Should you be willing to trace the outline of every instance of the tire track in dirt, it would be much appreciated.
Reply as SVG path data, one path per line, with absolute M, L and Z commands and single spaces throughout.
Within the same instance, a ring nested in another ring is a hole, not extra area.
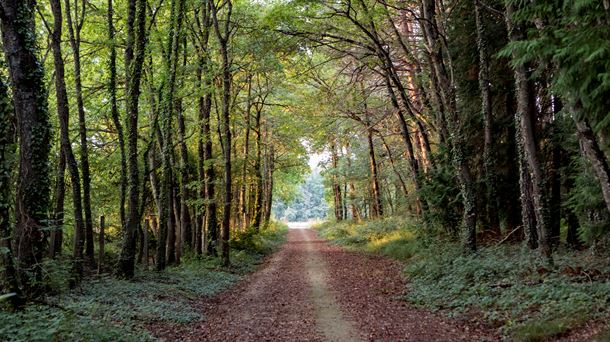
M 298 229 L 306 245 L 307 256 L 307 260 L 305 264 L 307 273 L 311 287 L 311 295 L 315 311 L 316 325 L 319 333 L 324 337 L 326 341 L 353 341 L 362 340 L 353 323 L 347 320 L 344 316 L 334 296 L 329 287 L 327 280 L 329 278 L 327 266 L 320 254 L 319 250 L 312 240 L 311 230 Z

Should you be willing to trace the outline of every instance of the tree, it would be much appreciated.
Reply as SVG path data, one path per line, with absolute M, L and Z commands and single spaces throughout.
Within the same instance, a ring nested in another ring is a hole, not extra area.
M 0 257 L 1 275 L 0 290 L 4 293 L 12 294 L 11 303 L 12 307 L 17 307 L 23 304 L 23 300 L 14 263 L 11 241 L 12 235 L 12 229 L 10 219 L 10 209 L 12 205 L 12 199 L 11 180 L 13 172 L 12 168 L 16 159 L 16 148 L 15 115 L 8 92 L 8 88 L 3 78 L 0 78 Z
M 133 277 L 136 248 L 136 235 L 139 225 L 139 188 L 138 149 L 138 110 L 142 71 L 145 55 L 147 38 L 145 29 L 146 21 L 146 0 L 129 0 L 127 26 L 128 34 L 125 55 L 125 62 L 128 75 L 126 80 L 127 96 L 127 108 L 126 123 L 128 155 L 127 159 L 128 173 L 127 181 L 128 197 L 128 206 L 123 245 L 119 262 L 118 275 L 129 278 Z
M 73 269 L 76 277 L 80 277 L 83 272 L 83 248 L 85 240 L 85 223 L 83 220 L 83 213 L 80 177 L 76 159 L 72 150 L 69 134 L 69 121 L 70 113 L 65 78 L 65 67 L 61 47 L 62 21 L 62 10 L 60 0 L 51 0 L 51 6 L 54 19 L 51 44 L 52 45 L 55 71 L 55 81 L 57 108 L 60 125 L 61 137 L 61 152 L 64 156 L 70 175 L 73 201 L 75 226 L 74 243 L 74 249 L 73 253 L 74 263 Z M 53 247 L 60 249 L 61 246 Z
M 81 166 L 82 172 L 83 205 L 85 222 L 84 236 L 85 240 L 85 255 L 90 262 L 94 263 L 93 223 L 91 208 L 91 182 L 87 136 L 87 130 L 85 118 L 85 111 L 83 98 L 81 70 L 81 56 L 80 52 L 81 36 L 81 31 L 85 22 L 86 12 L 86 2 L 83 0 L 79 7 L 79 0 L 74 0 L 74 12 L 76 21 L 73 20 L 70 0 L 65 0 L 65 11 L 70 43 L 72 50 L 74 62 L 74 76 L 79 125 L 80 147 Z
M 165 67 L 165 77 L 167 78 L 164 84 L 162 104 L 162 114 L 161 125 L 163 146 L 162 153 L 163 177 L 160 196 L 161 208 L 160 218 L 161 226 L 157 251 L 157 263 L 156 268 L 160 271 L 165 268 L 166 260 L 172 264 L 175 260 L 175 231 L 174 231 L 170 217 L 173 206 L 172 195 L 173 188 L 172 185 L 173 176 L 172 167 L 172 151 L 173 147 L 172 138 L 172 122 L 174 114 L 174 94 L 176 90 L 176 79 L 179 56 L 179 51 L 181 40 L 182 23 L 184 14 L 184 0 L 173 0 L 171 6 L 171 16 L 172 20 L 170 25 L 167 51 L 168 51 Z M 172 235 L 167 239 L 168 231 Z
M 20 155 L 15 210 L 17 214 L 14 234 L 13 249 L 21 285 L 27 296 L 40 295 L 43 291 L 40 280 L 42 276 L 40 262 L 43 257 L 46 246 L 46 237 L 44 231 L 46 225 L 50 191 L 49 159 L 50 143 L 49 120 L 44 79 L 44 69 L 37 56 L 37 48 L 35 38 L 35 1 L 5 0 L 0 2 L 0 16 L 4 52 L 7 60 L 12 84 L 14 106 L 19 137 L 19 147 Z
M 219 9 L 220 5 L 215 4 L 213 0 L 211 0 L 211 11 L 214 30 L 220 46 L 220 50 L 222 61 L 222 112 L 224 171 L 224 199 L 222 225 L 222 242 L 221 246 L 222 252 L 223 262 L 227 267 L 230 263 L 229 254 L 229 241 L 231 214 L 232 192 L 231 155 L 230 103 L 231 91 L 231 65 L 228 48 L 229 44 L 231 30 L 232 0 L 223 1 L 222 7 L 226 6 L 226 12 L 223 25 L 220 25 L 219 14 Z

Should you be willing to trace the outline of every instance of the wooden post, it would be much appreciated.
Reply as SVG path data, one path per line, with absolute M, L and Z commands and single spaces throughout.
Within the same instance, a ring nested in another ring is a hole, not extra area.
M 105 237 L 105 217 L 102 215 L 100 218 L 99 242 L 99 246 L 98 267 L 97 271 L 98 275 L 101 273 L 102 268 L 104 259 Z
M 143 234 L 144 238 L 143 255 L 143 261 L 144 265 L 148 266 L 149 258 L 148 246 L 149 238 L 148 234 L 149 226 L 149 219 L 146 219 L 144 225 Z

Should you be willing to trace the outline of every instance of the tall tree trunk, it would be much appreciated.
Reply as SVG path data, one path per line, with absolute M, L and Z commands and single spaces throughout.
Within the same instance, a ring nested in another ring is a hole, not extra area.
M 107 18 L 108 32 L 108 38 L 110 42 L 110 52 L 108 64 L 109 72 L 108 88 L 111 111 L 111 117 L 117 133 L 121 158 L 120 192 L 119 211 L 122 229 L 125 229 L 126 218 L 125 215 L 126 191 L 127 183 L 127 162 L 126 158 L 124 133 L 119 114 L 117 100 L 117 57 L 115 37 L 113 0 L 108 0 Z
M 22 287 L 26 296 L 34 296 L 42 293 L 43 289 L 41 262 L 45 252 L 46 242 L 45 232 L 50 193 L 49 157 L 50 147 L 50 130 L 43 65 L 37 58 L 35 15 L 36 2 L 32 0 L 1 0 L 0 5 L 0 17 L 3 47 L 8 64 L 12 86 L 13 100 L 19 136 L 19 173 L 17 182 L 15 212 L 17 213 L 13 244 L 13 249 Z
M 401 135 L 407 149 L 407 154 L 408 160 L 411 170 L 412 181 L 414 185 L 416 194 L 416 207 L 418 213 L 423 214 L 427 211 L 427 204 L 425 200 L 421 198 L 420 193 L 421 186 L 419 179 L 419 164 L 415 156 L 413 145 L 410 136 L 408 127 L 392 86 L 392 85 L 388 76 L 386 76 L 385 81 L 388 93 L 393 107 L 397 114 L 400 123 Z
M 82 186 L 83 192 L 82 197 L 85 222 L 85 229 L 84 233 L 85 243 L 85 256 L 89 262 L 94 262 L 94 251 L 93 222 L 91 208 L 91 183 L 87 137 L 87 133 L 84 104 L 82 90 L 81 65 L 80 43 L 81 43 L 80 35 L 84 22 L 86 12 L 85 7 L 85 0 L 82 0 L 79 14 L 79 0 L 75 0 L 74 10 L 76 23 L 73 22 L 72 17 L 70 0 L 65 0 L 65 10 L 70 44 L 72 49 L 74 62 L 74 70 L 75 92 L 77 103 L 80 143 L 80 152 L 82 179 Z
M 127 26 L 128 31 L 127 44 L 125 55 L 127 78 L 127 95 L 126 99 L 127 105 L 126 125 L 127 135 L 127 165 L 128 169 L 127 188 L 128 192 L 127 215 L 123 243 L 117 272 L 121 277 L 131 278 L 134 274 L 136 247 L 136 236 L 139 224 L 139 185 L 138 152 L 138 108 L 141 86 L 142 68 L 145 56 L 145 48 L 147 40 L 145 29 L 146 25 L 146 0 L 129 0 Z
M 17 156 L 16 149 L 15 114 L 4 78 L 0 77 L 0 249 L 3 249 L 0 253 L 0 292 L 6 294 L 13 294 L 9 300 L 12 307 L 16 308 L 20 306 L 24 303 L 18 280 L 13 258 L 11 242 L 12 236 L 12 232 L 10 220 L 10 208 L 12 204 L 11 194 L 13 167 Z M 63 179 L 64 173 L 61 174 Z
M 83 271 L 82 265 L 83 261 L 83 247 L 85 240 L 85 225 L 83 221 L 83 211 L 81 193 L 80 178 L 76 159 L 73 152 L 69 134 L 69 106 L 65 78 L 65 70 L 61 47 L 62 21 L 62 12 L 60 0 L 51 0 L 50 2 L 54 19 L 54 25 L 51 42 L 54 57 L 55 77 L 57 108 L 60 126 L 61 144 L 62 152 L 66 159 L 68 169 L 70 174 L 73 202 L 75 227 L 74 238 L 74 250 L 73 255 L 74 261 L 73 270 L 77 278 L 81 276 Z
M 210 159 L 212 151 L 210 131 L 211 95 L 210 91 L 211 83 L 209 72 L 209 63 L 208 46 L 211 26 L 210 7 L 209 1 L 204 1 L 199 9 L 198 7 L 195 12 L 195 21 L 197 24 L 197 35 L 199 39 L 195 40 L 198 56 L 197 81 L 198 90 L 203 93 L 198 97 L 198 124 L 199 128 L 198 149 L 198 165 L 199 181 L 201 185 L 199 190 L 200 198 L 203 202 L 202 208 L 199 209 L 197 221 L 200 226 L 199 232 L 201 236 L 196 243 L 196 247 L 197 253 L 202 253 L 207 246 L 203 242 L 208 243 L 211 239 L 205 234 L 209 232 L 208 228 L 206 232 L 206 223 L 211 215 L 214 216 L 214 231 L 216 226 L 215 211 L 212 215 L 208 210 L 210 205 L 210 200 L 208 197 L 208 173 L 211 165 L 206 165 Z M 201 18 L 197 15 L 201 11 Z
M 400 184 L 400 188 L 402 191 L 405 197 L 408 196 L 408 192 L 406 184 L 401 174 L 396 166 L 392 151 L 390 147 L 387 143 L 385 138 L 384 138 L 382 134 L 379 134 L 380 137 L 388 155 L 389 160 L 393 170 Z
M 189 178 L 189 170 L 188 151 L 186 143 L 185 122 L 184 113 L 182 107 L 182 101 L 180 98 L 178 109 L 178 121 L 180 145 L 180 173 L 181 177 L 180 181 L 180 233 L 181 231 L 180 240 L 180 254 L 182 254 L 185 248 L 192 248 L 191 231 L 192 228 L 190 220 L 189 209 L 187 203 L 189 199 L 189 192 L 188 188 Z
M 219 25 L 218 14 L 219 10 L 213 1 L 211 1 L 213 24 L 219 42 L 222 64 L 222 81 L 223 85 L 222 108 L 222 117 L 224 165 L 224 197 L 222 227 L 222 244 L 221 244 L 223 263 L 226 267 L 230 264 L 229 251 L 230 226 L 231 216 L 232 192 L 231 153 L 231 140 L 230 109 L 231 83 L 232 75 L 228 47 L 230 36 L 230 26 L 232 10 L 232 0 L 227 0 L 223 3 L 226 7 L 226 15 L 223 27 Z
M 481 110 L 483 119 L 484 133 L 484 144 L 483 159 L 484 175 L 486 190 L 486 212 L 490 229 L 500 234 L 499 205 L 498 200 L 495 149 L 493 135 L 494 127 L 492 107 L 491 85 L 489 71 L 489 58 L 485 33 L 485 27 L 482 10 L 479 0 L 474 0 L 475 6 L 475 10 L 477 37 L 477 45 L 479 52 L 479 73 L 478 77 L 481 100 Z
M 383 216 L 383 210 L 381 198 L 381 192 L 379 182 L 378 168 L 376 158 L 374 147 L 372 129 L 367 127 L 367 137 L 369 153 L 369 160 L 371 176 L 371 184 L 373 199 L 373 212 L 375 217 L 379 217 Z
M 256 176 L 256 192 L 254 200 L 254 211 L 253 226 L 257 232 L 260 230 L 263 212 L 262 214 L 263 207 L 262 205 L 263 199 L 263 170 L 261 161 L 262 155 L 262 134 L 261 115 L 262 115 L 261 111 L 257 110 L 256 115 L 255 121 L 256 137 L 256 154 L 255 163 L 254 167 Z
M 175 260 L 175 235 L 174 224 L 176 220 L 171 218 L 174 206 L 173 172 L 172 169 L 173 154 L 172 123 L 174 114 L 177 67 L 178 68 L 180 41 L 184 11 L 184 0 L 172 0 L 171 5 L 171 20 L 169 31 L 167 53 L 165 63 L 165 70 L 166 80 L 163 86 L 162 99 L 161 133 L 162 135 L 162 162 L 163 174 L 160 197 L 161 199 L 160 228 L 160 236 L 157 251 L 157 263 L 156 267 L 158 271 L 164 270 L 166 263 L 173 263 Z
M 338 164 L 339 160 L 336 143 L 333 141 L 331 144 L 331 153 L 332 173 L 331 177 L 333 193 L 333 198 L 335 218 L 338 221 L 342 221 L 344 217 L 342 199 L 341 191 L 341 187 L 338 178 Z
M 454 81 L 450 78 L 444 59 L 443 46 L 440 42 L 439 30 L 437 26 L 437 15 L 435 0 L 422 0 L 422 25 L 424 29 L 425 43 L 429 51 L 432 63 L 432 77 L 436 77 L 440 88 L 440 94 L 443 107 L 450 113 L 447 121 L 451 140 L 452 157 L 461 191 L 463 206 L 463 226 L 462 235 L 464 247 L 470 251 L 476 250 L 476 225 L 477 215 L 475 195 L 475 185 L 465 152 L 465 141 L 463 129 L 457 110 Z
M 243 150 L 244 158 L 242 169 L 242 177 L 239 194 L 239 214 L 241 226 L 242 229 L 246 229 L 250 224 L 248 214 L 247 191 L 248 170 L 249 154 L 249 145 L 251 125 L 251 114 L 252 102 L 251 98 L 252 94 L 252 75 L 248 75 L 248 85 L 246 109 L 245 122 L 245 134 Z
M 515 114 L 515 123 L 517 126 L 517 143 L 521 145 L 524 160 L 527 172 L 530 175 L 532 184 L 532 199 L 537 225 L 538 245 L 543 256 L 551 260 L 551 234 L 548 222 L 548 205 L 546 196 L 545 181 L 538 155 L 538 149 L 535 137 L 534 129 L 535 111 L 532 96 L 532 89 L 531 83 L 526 65 L 521 64 L 514 67 L 517 103 L 517 110 Z M 515 27 L 512 21 L 513 11 L 513 4 L 508 4 L 506 10 L 506 18 L 510 41 L 519 41 L 522 35 L 521 29 Z
M 533 184 L 527 168 L 526 162 L 523 157 L 523 149 L 520 136 L 521 135 L 519 126 L 516 128 L 518 157 L 520 180 L 520 187 L 521 211 L 523 231 L 526 243 L 529 248 L 534 249 L 538 248 L 538 235 L 536 221 L 535 207 L 532 198 Z
M 267 181 L 266 192 L 264 201 L 263 216 L 262 223 L 263 227 L 267 227 L 270 222 L 271 212 L 273 200 L 274 179 L 275 165 L 275 150 L 273 145 L 270 140 L 267 142 L 270 146 L 269 145 L 267 160 L 266 175 Z
M 63 237 L 63 233 L 65 202 L 65 182 L 66 160 L 65 155 L 60 147 L 57 169 L 54 199 L 53 226 L 54 226 L 50 236 L 49 255 L 52 259 L 62 254 Z
M 214 166 L 213 145 L 211 127 L 212 94 L 210 91 L 212 84 L 209 74 L 210 68 L 210 61 L 206 51 L 202 51 L 202 55 L 203 83 L 204 93 L 200 100 L 199 115 L 201 128 L 200 133 L 200 140 L 203 146 L 201 164 L 203 175 L 203 192 L 205 207 L 206 220 L 205 225 L 207 233 L 206 239 L 207 245 L 205 246 L 207 255 L 217 256 L 218 226 L 216 200 L 215 201 L 216 174 Z M 211 23 L 210 10 L 210 1 L 206 1 L 206 9 L 203 14 L 204 20 L 204 30 L 203 35 L 206 48 Z

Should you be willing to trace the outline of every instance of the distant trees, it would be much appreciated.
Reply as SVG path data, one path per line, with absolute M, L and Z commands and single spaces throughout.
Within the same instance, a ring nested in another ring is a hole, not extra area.
M 324 179 L 319 173 L 312 173 L 303 181 L 293 199 L 277 200 L 273 207 L 273 213 L 276 218 L 282 220 L 286 220 L 292 222 L 303 222 L 311 220 L 321 220 L 327 217 L 329 209 L 324 196 Z

